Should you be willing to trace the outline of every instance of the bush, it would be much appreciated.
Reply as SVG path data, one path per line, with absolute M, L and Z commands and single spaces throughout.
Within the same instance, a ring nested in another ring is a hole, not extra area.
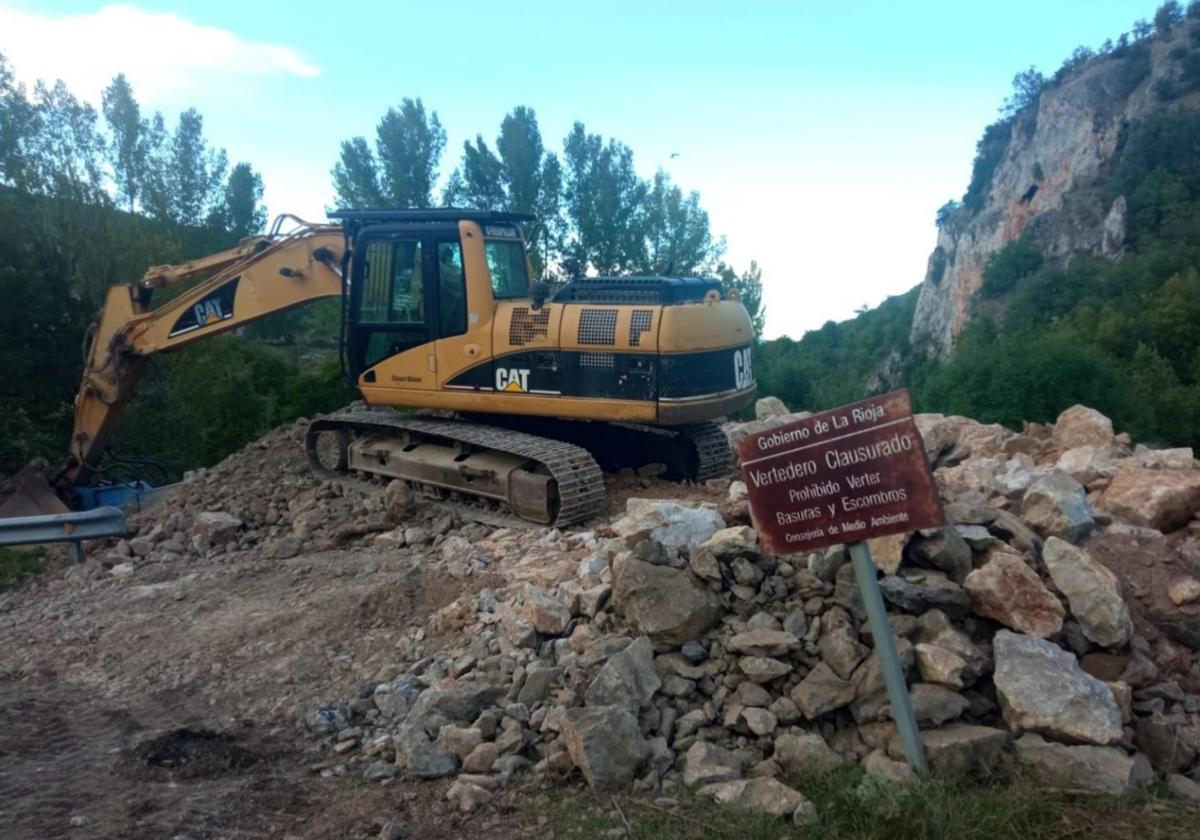
M 1020 279 L 1034 272 L 1041 267 L 1043 260 L 1039 249 L 1034 242 L 1031 234 L 1027 231 L 1019 238 L 993 254 L 988 260 L 983 274 L 982 293 L 984 297 L 998 297 L 1012 290 Z

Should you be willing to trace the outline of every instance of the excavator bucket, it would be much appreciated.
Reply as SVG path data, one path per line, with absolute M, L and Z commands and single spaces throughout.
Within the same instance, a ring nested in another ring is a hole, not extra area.
M 69 509 L 56 494 L 41 471 L 32 466 L 26 466 L 11 479 L 13 491 L 0 506 L 0 518 L 35 516 L 68 513 Z

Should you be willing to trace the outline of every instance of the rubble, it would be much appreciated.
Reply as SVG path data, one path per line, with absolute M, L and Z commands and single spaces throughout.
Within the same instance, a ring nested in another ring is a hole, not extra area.
M 227 463 L 192 479 L 180 504 L 139 518 L 138 542 L 108 549 L 105 562 L 130 566 L 111 586 L 134 586 L 146 567 L 255 553 L 297 558 L 337 546 L 415 558 L 464 588 L 430 618 L 410 625 L 398 610 L 382 613 L 395 629 L 386 654 L 358 663 L 364 688 L 339 702 L 313 697 L 298 716 L 309 737 L 327 742 L 332 760 L 372 785 L 406 777 L 449 778 L 445 800 L 464 812 L 495 807 L 497 792 L 522 770 L 547 779 L 581 778 L 597 791 L 666 791 L 683 784 L 719 800 L 806 825 L 818 817 L 811 803 L 782 780 L 854 763 L 885 785 L 916 782 L 901 751 L 871 634 L 844 547 L 803 555 L 764 555 L 745 506 L 745 486 L 735 481 L 678 491 L 680 498 L 627 498 L 621 511 L 571 531 L 484 525 L 441 512 L 396 482 L 370 494 L 287 466 L 268 474 Z M 1020 434 L 960 417 L 918 416 L 947 516 L 946 527 L 870 541 L 933 772 L 990 774 L 1010 752 L 1040 778 L 1117 794 L 1136 788 L 1157 773 L 1184 796 L 1200 775 L 1200 658 L 1190 640 L 1200 643 L 1200 472 L 1190 451 L 1131 449 L 1099 412 L 1075 406 L 1053 427 L 1027 427 Z M 776 401 L 761 404 L 757 420 L 728 428 L 731 438 L 794 418 Z M 278 432 L 273 447 L 299 427 Z

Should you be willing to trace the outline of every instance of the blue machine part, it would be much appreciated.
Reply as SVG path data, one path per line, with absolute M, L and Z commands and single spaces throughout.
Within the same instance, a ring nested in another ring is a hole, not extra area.
M 72 507 L 81 511 L 110 506 L 125 509 L 137 509 L 141 507 L 142 497 L 153 489 L 148 483 L 141 480 L 124 484 L 116 484 L 73 488 Z

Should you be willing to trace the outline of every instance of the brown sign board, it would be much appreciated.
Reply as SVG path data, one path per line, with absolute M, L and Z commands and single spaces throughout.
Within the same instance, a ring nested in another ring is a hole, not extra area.
M 764 549 L 773 554 L 803 553 L 829 546 L 937 526 L 944 522 L 940 501 L 919 432 L 913 419 L 909 391 L 901 390 L 794 421 L 738 440 L 736 448 L 749 498 L 751 512 Z

